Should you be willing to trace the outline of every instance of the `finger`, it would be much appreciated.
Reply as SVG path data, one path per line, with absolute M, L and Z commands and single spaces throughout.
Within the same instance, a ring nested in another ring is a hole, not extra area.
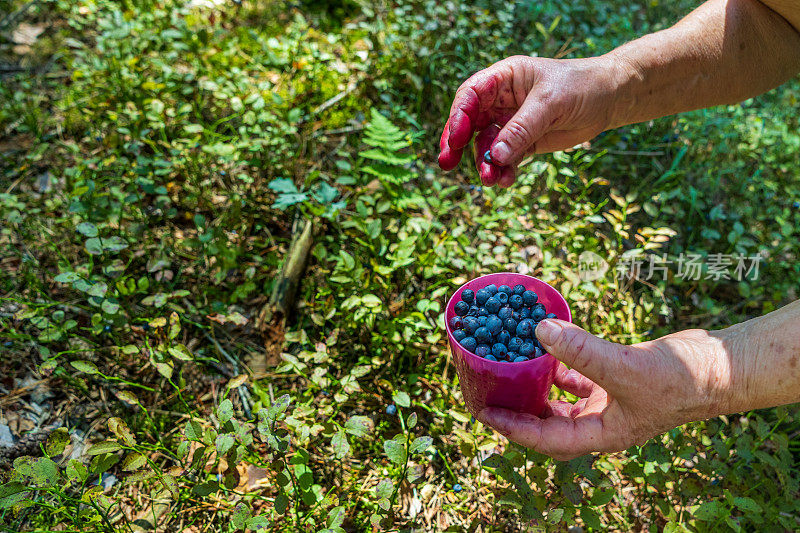
M 516 160 L 521 160 L 532 146 L 545 134 L 552 123 L 555 113 L 552 106 L 548 105 L 532 92 L 523 104 L 510 120 L 506 122 L 496 139 L 491 149 L 492 161 L 499 165 L 507 166 Z
M 607 390 L 609 385 L 613 385 L 621 354 L 619 345 L 600 339 L 577 326 L 568 322 L 554 319 L 542 320 L 535 328 L 535 337 L 541 342 L 549 353 L 581 374 Z
M 516 165 L 512 163 L 512 165 L 501 167 L 500 177 L 498 183 L 501 188 L 507 188 L 511 186 L 515 182 L 516 178 Z
M 572 403 L 560 400 L 552 400 L 548 402 L 548 406 L 545 413 L 540 418 L 547 418 L 551 416 L 562 416 L 567 417 L 571 416 L 571 413 L 574 406 Z
M 487 121 L 487 113 L 495 102 L 498 93 L 499 81 L 496 69 L 489 68 L 479 72 L 470 77 L 457 91 L 451 109 L 449 121 L 451 126 L 447 142 L 451 149 L 457 149 L 465 147 L 471 139 L 478 125 Z
M 576 370 L 567 368 L 563 363 L 559 363 L 556 373 L 554 382 L 556 386 L 565 391 L 581 398 L 585 398 L 589 396 L 597 385 L 586 377 L 582 375 Z
M 555 415 L 544 419 L 525 413 L 520 413 L 500 408 L 486 408 L 479 413 L 479 419 L 486 424 L 491 426 L 512 441 L 560 460 L 567 460 L 590 452 L 604 449 L 608 445 L 603 440 L 601 415 L 596 413 L 586 414 L 576 418 Z
M 485 128 L 480 130 L 475 138 L 474 145 L 475 150 L 474 155 L 476 167 L 480 168 L 481 163 L 485 163 L 485 153 L 488 151 L 501 128 L 495 124 L 491 124 Z
M 479 172 L 482 183 L 486 186 L 491 186 L 496 184 L 500 179 L 501 175 L 501 171 L 500 167 L 483 162 L 479 165 Z
M 438 159 L 438 163 L 441 169 L 446 171 L 451 170 L 457 166 L 462 156 L 463 150 L 460 149 L 452 150 L 447 143 L 450 133 L 450 122 L 449 119 L 445 126 L 440 141 L 440 153 Z
M 568 131 L 564 130 L 548 132 L 537 141 L 531 151 L 533 153 L 540 154 L 549 153 L 557 151 L 567 150 L 593 138 L 599 133 L 594 127 L 575 130 Z

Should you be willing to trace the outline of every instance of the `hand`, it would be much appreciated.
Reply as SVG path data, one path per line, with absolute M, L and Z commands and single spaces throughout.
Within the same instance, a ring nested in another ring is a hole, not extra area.
M 474 159 L 484 185 L 498 184 L 508 188 L 515 180 L 516 167 L 526 155 L 567 149 L 590 139 L 614 124 L 612 114 L 618 90 L 621 70 L 613 59 L 605 56 L 586 59 L 559 60 L 513 55 L 471 76 L 457 91 L 440 142 L 439 166 L 446 171 L 457 167 L 465 148 L 476 134 Z M 490 149 L 493 164 L 484 163 L 484 153 Z
M 561 401 L 550 401 L 548 411 L 540 417 L 499 408 L 486 408 L 476 416 L 482 422 L 494 428 L 511 440 L 560 460 L 567 460 L 594 451 L 609 452 L 620 451 L 689 421 L 708 418 L 726 412 L 725 392 L 730 381 L 721 340 L 716 335 L 702 330 L 689 330 L 637 345 L 625 346 L 599 339 L 573 324 L 558 320 L 544 320 L 537 326 L 536 333 L 539 340 L 560 361 L 555 380 L 556 386 L 581 398 L 574 404 Z

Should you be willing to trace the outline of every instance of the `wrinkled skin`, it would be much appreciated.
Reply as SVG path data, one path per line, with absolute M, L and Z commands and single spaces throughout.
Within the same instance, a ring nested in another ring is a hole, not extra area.
M 508 187 L 514 183 L 517 166 L 526 155 L 566 149 L 588 140 L 612 126 L 611 113 L 618 69 L 612 60 L 603 57 L 571 60 L 559 60 L 513 55 L 471 76 L 457 91 L 440 142 L 439 166 L 445 170 L 451 170 L 458 164 L 465 150 L 474 137 L 474 160 L 484 184 Z M 493 165 L 484 162 L 484 153 L 490 149 Z

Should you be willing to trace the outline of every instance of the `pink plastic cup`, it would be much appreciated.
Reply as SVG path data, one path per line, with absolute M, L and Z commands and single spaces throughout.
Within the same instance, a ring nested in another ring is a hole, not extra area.
M 497 362 L 484 359 L 463 348 L 454 338 L 449 323 L 455 315 L 454 307 L 464 289 L 476 291 L 490 284 L 514 286 L 520 284 L 537 293 L 539 302 L 545 306 L 548 313 L 554 313 L 559 319 L 571 322 L 571 313 L 567 302 L 557 290 L 545 282 L 530 276 L 513 273 L 496 273 L 482 276 L 465 283 L 453 294 L 446 306 L 445 319 L 449 343 L 456 367 L 464 400 L 469 411 L 476 415 L 485 407 L 499 407 L 540 416 L 543 412 L 553 383 L 558 360 L 549 354 L 520 363 Z

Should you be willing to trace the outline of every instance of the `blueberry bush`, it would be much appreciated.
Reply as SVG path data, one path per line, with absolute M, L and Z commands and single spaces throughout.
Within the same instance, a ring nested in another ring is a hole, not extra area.
M 579 530 L 784 531 L 800 528 L 800 414 L 791 406 L 688 424 L 625 452 L 558 462 L 510 443 L 465 411 L 447 344 L 443 306 L 456 287 L 479 275 L 504 270 L 534 275 L 554 285 L 568 300 L 575 322 L 604 338 L 629 344 L 687 327 L 719 328 L 771 310 L 798 297 L 800 201 L 800 84 L 797 80 L 751 101 L 615 129 L 576 150 L 543 156 L 528 164 L 511 190 L 483 189 L 469 164 L 445 176 L 435 165 L 437 138 L 455 88 L 471 73 L 513 53 L 561 57 L 586 57 L 670 24 L 692 7 L 692 2 L 464 2 L 267 2 L 200 0 L 0 0 L 0 531 L 552 531 Z M 757 279 L 621 278 L 613 274 L 622 263 L 686 254 L 763 256 Z M 578 275 L 580 257 L 589 251 L 608 261 L 608 271 L 592 280 Z

